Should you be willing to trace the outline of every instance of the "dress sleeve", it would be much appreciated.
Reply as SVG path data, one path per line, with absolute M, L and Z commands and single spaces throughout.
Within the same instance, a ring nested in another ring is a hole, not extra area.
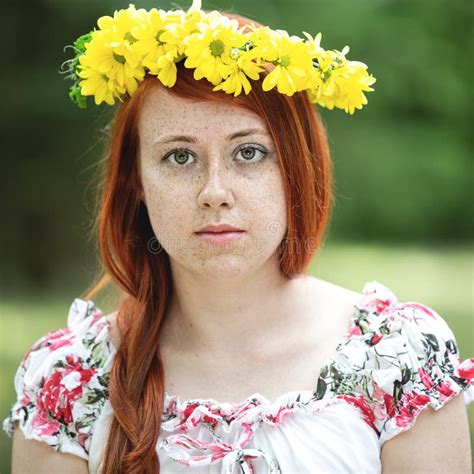
M 474 356 L 463 361 L 460 356 L 455 336 L 446 322 L 438 313 L 428 306 L 415 302 L 399 303 L 389 310 L 388 327 L 386 331 L 395 342 L 392 347 L 397 347 L 394 359 L 397 369 L 397 376 L 393 384 L 393 389 L 382 398 L 386 417 L 380 433 L 380 444 L 409 429 L 415 424 L 416 419 L 423 410 L 430 406 L 437 411 L 460 393 L 466 405 L 474 401 Z
M 14 423 L 19 420 L 19 427 L 26 438 L 45 442 L 56 451 L 70 453 L 87 460 L 89 456 L 89 446 L 94 424 L 108 395 L 107 386 L 113 348 L 108 337 L 109 322 L 93 302 L 75 298 L 69 311 L 67 328 L 51 332 L 37 340 L 29 349 L 17 369 L 14 380 L 16 400 L 3 422 L 3 430 L 12 438 L 15 427 Z

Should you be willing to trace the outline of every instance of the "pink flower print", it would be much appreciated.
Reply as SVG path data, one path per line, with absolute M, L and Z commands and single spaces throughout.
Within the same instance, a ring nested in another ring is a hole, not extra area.
M 383 337 L 382 335 L 374 333 L 370 341 L 371 346 L 372 345 L 376 345 Z
M 402 395 L 401 404 L 402 407 L 399 412 L 395 417 L 396 425 L 402 427 L 409 426 L 413 420 L 421 410 L 424 406 L 430 402 L 430 397 L 421 393 L 413 392 L 406 392 Z
M 372 396 L 378 403 L 374 407 L 373 411 L 376 421 L 383 421 L 386 419 L 387 411 L 384 402 L 384 392 L 376 382 L 372 379 L 372 383 L 374 390 Z
M 24 407 L 28 406 L 30 402 L 30 398 L 28 397 L 26 393 L 23 393 L 23 395 L 20 401 L 20 405 L 23 407 Z
M 404 303 L 403 306 L 405 308 L 411 308 L 421 310 L 421 311 L 435 319 L 436 319 L 436 317 L 432 310 L 425 305 L 419 303 L 413 302 L 409 303 Z
M 60 430 L 60 424 L 56 421 L 48 418 L 44 411 L 40 410 L 37 411 L 33 420 L 33 429 L 41 435 L 48 436 L 52 436 Z
M 439 394 L 439 398 L 441 402 L 444 401 L 449 398 L 455 393 L 452 389 L 450 384 L 447 380 L 438 385 L 436 388 Z
M 222 416 L 222 415 L 219 410 L 213 409 L 208 408 L 210 415 L 206 414 L 203 414 L 202 419 L 203 422 L 207 423 L 213 427 L 215 430 L 219 425 L 219 420 Z
M 349 336 L 358 336 L 362 335 L 362 332 L 359 326 L 356 325 L 352 327 L 350 331 Z
M 71 329 L 62 329 L 51 333 L 47 336 L 48 348 L 52 351 L 60 348 L 64 346 L 72 345 L 72 340 L 74 336 L 70 330 Z
M 463 378 L 469 382 L 474 378 L 474 358 L 469 358 L 462 362 L 457 368 L 457 372 L 460 377 Z
M 427 389 L 431 389 L 432 388 L 434 384 L 432 379 L 427 371 L 426 371 L 420 367 L 418 370 L 418 372 L 420 376 L 422 382 Z
M 291 414 L 291 410 L 290 410 L 285 406 L 280 406 L 277 412 L 277 413 L 273 416 L 266 417 L 271 421 L 276 424 L 281 423 L 285 418 Z
M 72 410 L 73 402 L 82 397 L 83 391 L 83 386 L 89 382 L 96 372 L 93 368 L 83 369 L 80 364 L 80 359 L 69 355 L 66 358 L 66 367 L 57 369 L 45 382 L 40 393 L 37 398 L 37 404 L 39 411 L 50 415 L 53 419 L 68 425 L 73 421 L 72 414 Z
M 90 322 L 89 327 L 90 327 L 94 326 L 97 322 L 101 320 L 103 316 L 103 314 L 98 308 L 92 315 L 90 319 Z
M 374 424 L 375 418 L 374 413 L 368 405 L 363 395 L 356 396 L 346 395 L 342 395 L 342 398 L 346 401 L 359 409 L 365 422 L 375 430 L 373 431 L 378 431 Z
M 57 345 L 59 341 L 62 341 L 65 337 L 67 341 L 73 336 L 71 330 L 68 328 L 50 332 L 36 342 L 28 351 L 24 358 L 24 360 L 28 359 L 29 354 L 40 349 L 47 347 L 51 350 L 54 350 L 55 347 L 61 347 L 61 344 Z
M 395 405 L 393 396 L 387 393 L 384 393 L 384 403 L 386 407 L 388 416 L 391 418 L 392 417 L 396 414 Z
M 391 303 L 390 299 L 386 298 L 388 299 L 377 299 L 374 301 L 375 309 L 377 314 L 380 314 L 391 305 Z
M 186 426 L 188 419 L 199 405 L 199 403 L 189 403 L 183 411 L 183 416 L 181 421 L 178 427 L 180 429 L 187 430 Z M 191 423 L 195 426 L 199 425 L 199 420 L 195 419 L 191 419 Z

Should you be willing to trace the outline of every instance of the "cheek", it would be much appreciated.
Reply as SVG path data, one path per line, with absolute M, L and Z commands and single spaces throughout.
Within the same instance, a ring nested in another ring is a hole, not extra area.
M 280 172 L 276 169 L 269 173 L 265 173 L 259 183 L 255 183 L 254 189 L 249 194 L 250 200 L 246 206 L 250 211 L 251 215 L 249 217 L 252 222 L 252 226 L 257 229 L 259 234 L 269 238 L 269 243 L 279 242 L 284 236 L 286 232 L 287 222 L 287 213 L 286 200 L 284 190 L 284 186 Z
M 179 232 L 180 227 L 185 223 L 187 218 L 186 213 L 190 213 L 190 204 L 187 200 L 187 195 L 176 186 L 171 185 L 170 181 L 162 180 L 156 177 L 152 178 L 143 179 L 143 186 L 149 218 L 153 229 L 158 240 L 166 240 Z

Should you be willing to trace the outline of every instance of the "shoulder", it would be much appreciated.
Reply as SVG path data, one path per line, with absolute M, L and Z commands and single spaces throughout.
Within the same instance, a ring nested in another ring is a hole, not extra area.
M 400 301 L 390 288 L 376 281 L 365 282 L 362 298 L 356 306 L 357 310 L 353 317 L 350 333 L 342 342 L 330 367 L 326 368 L 320 381 L 321 395 L 326 390 L 361 409 L 365 421 L 372 427 L 379 437 L 380 445 L 413 427 L 419 415 L 430 408 L 436 412 L 458 395 L 463 394 L 461 400 L 467 404 L 474 399 L 474 356 L 465 360 L 461 359 L 455 336 L 445 319 L 433 308 L 417 301 Z
M 14 383 L 17 399 L 3 423 L 3 429 L 10 437 L 14 434 L 15 422 L 19 421 L 19 426 L 26 439 L 34 439 L 45 442 L 57 451 L 70 453 L 88 460 L 89 446 L 94 424 L 108 395 L 108 379 L 114 353 L 114 349 L 110 342 L 109 331 L 110 324 L 101 311 L 93 302 L 76 298 L 71 305 L 68 315 L 66 328 L 50 332 L 35 342 L 27 351 L 16 372 Z
M 452 472 L 468 474 L 472 472 L 472 466 L 468 417 L 464 399 L 462 395 L 458 395 L 441 410 L 436 411 L 431 408 L 425 410 L 419 415 L 415 425 L 409 430 L 383 444 L 381 452 L 381 460 L 383 473 L 416 472 L 426 472 L 439 473 Z
M 361 374 L 366 377 L 367 394 L 374 413 L 374 422 L 379 431 L 381 444 L 414 426 L 417 418 L 422 412 L 429 408 L 437 411 L 458 395 L 463 394 L 462 398 L 466 404 L 472 401 L 474 393 L 474 357 L 462 360 L 458 348 L 455 335 L 446 321 L 434 308 L 417 301 L 399 301 L 392 289 L 373 280 L 364 284 L 364 299 L 354 326 L 354 337 L 349 343 L 354 347 L 358 347 L 360 352 L 352 352 L 354 364 L 358 366 Z
M 319 314 L 321 319 L 314 320 L 318 323 L 317 332 L 321 332 L 321 327 L 330 328 L 337 333 L 343 333 L 349 325 L 350 321 L 354 314 L 355 308 L 363 303 L 365 297 L 363 293 L 336 284 L 313 276 L 306 275 L 302 282 L 307 288 L 307 294 L 311 295 L 306 299 L 307 311 L 310 315 Z
M 311 288 L 313 293 L 325 297 L 334 301 L 334 299 L 352 302 L 358 302 L 363 298 L 363 294 L 364 293 L 347 288 L 317 277 L 309 275 L 305 275 L 303 280 L 309 288 Z

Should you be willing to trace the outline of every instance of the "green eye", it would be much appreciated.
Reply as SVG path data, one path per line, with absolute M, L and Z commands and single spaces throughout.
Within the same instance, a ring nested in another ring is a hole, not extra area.
M 185 149 L 175 149 L 164 157 L 162 161 L 167 160 L 171 157 L 174 156 L 173 160 L 175 164 L 180 165 L 182 166 L 186 164 L 190 155 L 191 155 L 189 151 Z
M 253 144 L 246 144 L 238 147 L 236 154 L 243 157 L 238 161 L 257 162 L 264 158 L 269 153 L 264 147 Z M 166 154 L 162 159 L 162 161 L 168 160 L 172 163 L 178 166 L 187 166 L 191 163 L 189 159 L 190 156 L 194 158 L 193 153 L 184 148 L 177 148 Z
M 237 154 L 241 154 L 243 161 L 254 161 L 256 162 L 261 160 L 268 153 L 266 149 L 262 147 L 255 145 L 244 145 L 239 148 Z M 254 160 L 255 157 L 259 155 L 257 154 L 260 153 L 260 157 Z

